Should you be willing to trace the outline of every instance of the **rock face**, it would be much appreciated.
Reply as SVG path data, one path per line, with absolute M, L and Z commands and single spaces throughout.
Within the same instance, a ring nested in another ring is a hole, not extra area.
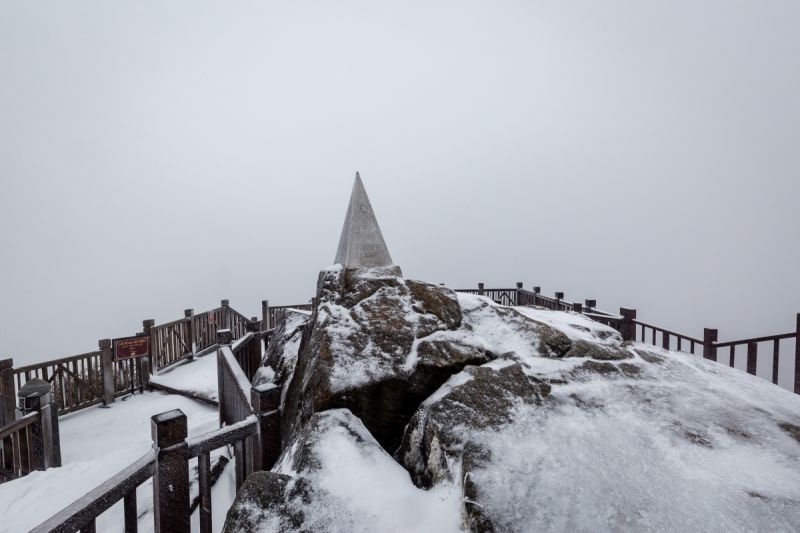
M 274 371 L 267 379 L 282 388 L 282 398 L 285 397 L 286 391 L 293 375 L 303 332 L 311 317 L 311 313 L 306 311 L 286 309 L 278 320 L 273 336 L 268 344 L 264 359 L 264 365 Z M 253 384 L 259 384 L 255 380 Z
M 288 318 L 275 335 L 266 355 L 275 376 L 266 376 L 285 387 L 282 408 L 283 453 L 272 472 L 254 474 L 241 490 L 226 522 L 226 531 L 405 532 L 656 531 L 800 531 L 800 398 L 770 383 L 698 357 L 635 343 L 624 343 L 617 332 L 580 314 L 498 306 L 484 297 L 454 293 L 439 286 L 403 279 L 397 268 L 347 269 L 336 267 L 321 273 L 314 314 Z
M 303 336 L 295 370 L 287 392 L 282 428 L 285 445 L 315 412 L 341 407 L 351 409 L 386 449 L 392 451 L 399 446 L 404 426 L 419 404 L 450 376 L 468 364 L 481 364 L 496 356 L 480 346 L 439 342 L 434 334 L 456 330 L 461 326 L 462 316 L 457 297 L 453 291 L 434 285 L 402 279 L 397 268 L 375 269 L 355 269 L 334 268 L 321 272 L 317 294 L 318 304 Z
M 476 430 L 497 429 L 511 421 L 511 409 L 522 403 L 540 406 L 550 391 L 550 385 L 526 374 L 520 364 L 506 360 L 482 367 L 469 366 L 452 378 L 422 404 L 408 425 L 397 457 L 410 473 L 418 486 L 429 487 L 446 479 L 452 480 L 453 462 L 459 462 L 469 435 Z

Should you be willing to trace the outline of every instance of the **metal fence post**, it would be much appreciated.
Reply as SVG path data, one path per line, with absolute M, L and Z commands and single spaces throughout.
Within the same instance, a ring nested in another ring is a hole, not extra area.
M 16 397 L 14 381 L 13 358 L 0 360 L 0 427 L 13 422 L 16 418 L 15 410 L 16 408 Z
M 584 304 L 586 308 L 587 312 L 591 312 L 596 306 L 596 300 L 592 299 L 586 299 L 584 303 Z
M 181 410 L 176 409 L 151 417 L 151 422 L 153 446 L 156 454 L 153 483 L 154 529 L 155 533 L 190 533 L 190 523 L 188 463 L 189 457 L 187 440 L 187 418 Z
M 516 282 L 516 289 L 517 289 L 515 294 L 516 298 L 515 305 L 520 305 L 521 297 L 520 299 L 521 292 L 523 288 L 523 283 L 521 282 Z
M 111 339 L 102 339 L 97 342 L 101 352 L 101 359 L 103 390 L 103 403 L 107 406 L 115 401 L 115 382 L 113 358 L 112 343 Z
M 478 295 L 484 295 L 485 292 L 484 287 L 484 283 L 478 283 Z
M 704 328 L 703 353 L 704 358 L 716 361 L 717 359 L 717 348 L 713 345 L 718 339 L 718 330 L 714 328 Z M 731 361 L 731 366 L 734 366 L 734 361 Z
M 620 327 L 621 333 L 624 341 L 636 341 L 636 336 L 635 332 L 636 330 L 634 321 L 637 319 L 637 311 L 634 309 L 624 308 L 620 308 L 619 314 L 622 316 Z
M 266 383 L 251 388 L 251 403 L 258 420 L 259 436 L 258 443 L 255 447 L 253 460 L 254 470 L 270 470 L 278 458 L 281 452 L 280 407 L 281 388 L 271 383 Z
M 561 309 L 561 304 L 564 297 L 564 292 L 555 292 L 555 298 L 556 300 L 554 310 L 556 311 L 560 311 Z

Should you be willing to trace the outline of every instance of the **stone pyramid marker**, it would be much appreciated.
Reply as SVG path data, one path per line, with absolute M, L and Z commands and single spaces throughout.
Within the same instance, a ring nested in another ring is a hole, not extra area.
M 359 174 L 356 173 L 355 182 L 352 191 L 348 208 L 337 251 L 335 262 L 351 268 L 392 266 L 392 260 L 384 240 Z

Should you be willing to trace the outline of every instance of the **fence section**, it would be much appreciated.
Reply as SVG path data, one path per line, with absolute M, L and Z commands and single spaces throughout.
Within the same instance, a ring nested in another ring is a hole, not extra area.
M 198 499 L 200 533 L 210 533 L 212 526 L 212 492 L 211 451 L 231 445 L 234 449 L 236 485 L 237 491 L 251 471 L 271 468 L 280 451 L 279 412 L 280 388 L 270 384 L 253 387 L 238 362 L 231 344 L 232 331 L 221 328 L 217 333 L 220 429 L 195 437 L 187 438 L 187 417 L 178 409 L 151 417 L 153 450 L 95 489 L 32 530 L 36 533 L 71 533 L 77 531 L 95 531 L 98 516 L 120 500 L 124 501 L 124 531 L 138 531 L 138 513 L 135 488 L 153 477 L 153 508 L 154 532 L 188 533 L 194 506 L 190 504 L 189 491 L 190 461 L 196 458 L 199 490 Z M 261 340 L 253 331 L 234 346 L 239 352 L 245 352 L 248 345 Z

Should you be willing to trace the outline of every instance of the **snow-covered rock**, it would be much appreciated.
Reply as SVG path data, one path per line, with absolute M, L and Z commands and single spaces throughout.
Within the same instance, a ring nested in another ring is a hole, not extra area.
M 228 514 L 224 532 L 229 533 L 272 531 L 276 532 L 297 531 L 343 533 L 404 532 L 454 533 L 460 531 L 460 491 L 452 484 L 441 484 L 432 490 L 423 490 L 414 486 L 407 472 L 387 454 L 357 417 L 344 408 L 313 415 L 304 428 L 287 448 L 272 472 L 262 472 L 251 475 L 240 490 Z
M 623 341 L 617 332 L 582 315 L 530 307 L 508 308 L 480 296 L 457 294 L 438 286 L 405 280 L 391 269 L 346 270 L 333 268 L 321 273 L 317 306 L 304 329 L 298 351 L 276 346 L 274 365 L 294 368 L 282 405 L 283 455 L 272 472 L 251 476 L 228 517 L 228 531 L 474 531 L 479 532 L 582 531 L 800 531 L 800 398 L 765 381 L 695 356 Z
M 257 385 L 262 383 L 271 382 L 282 388 L 282 401 L 283 401 L 294 371 L 304 328 L 310 320 L 311 313 L 307 311 L 294 309 L 286 309 L 282 313 L 267 347 L 264 358 L 265 369 L 271 369 L 271 373 L 265 371 L 254 377 L 253 384 Z
M 283 443 L 290 441 L 315 412 L 333 408 L 348 408 L 359 417 L 377 440 L 389 451 L 399 446 L 404 426 L 419 404 L 453 374 L 468 364 L 482 364 L 496 356 L 473 344 L 440 343 L 436 334 L 456 330 L 461 326 L 462 316 L 456 293 L 443 287 L 401 278 L 397 268 L 346 269 L 335 267 L 321 272 L 317 294 L 317 305 L 310 322 L 305 328 L 294 372 L 286 394 L 282 416 Z

